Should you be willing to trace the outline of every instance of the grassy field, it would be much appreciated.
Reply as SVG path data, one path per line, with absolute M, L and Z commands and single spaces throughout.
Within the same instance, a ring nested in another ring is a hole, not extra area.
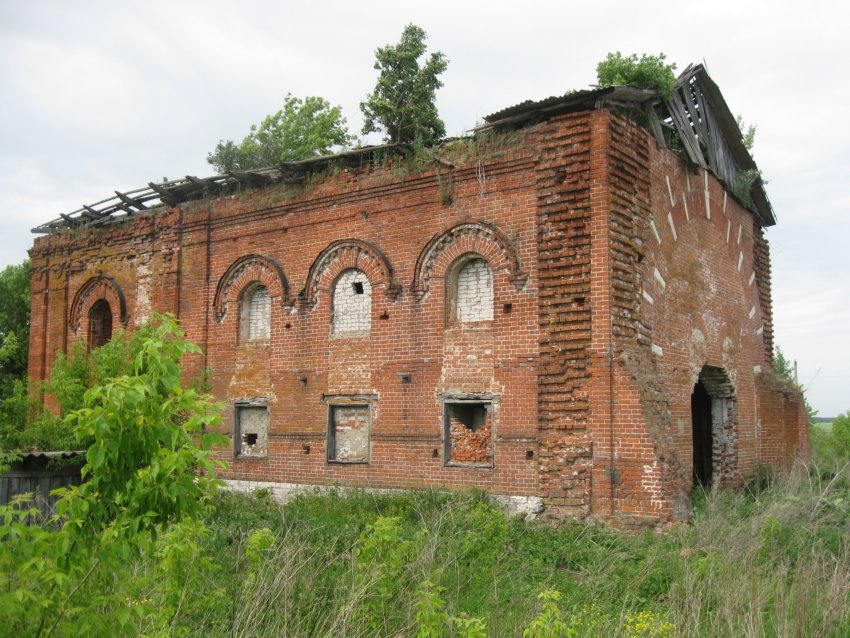
M 305 495 L 284 506 L 276 505 L 263 493 L 250 497 L 224 494 L 203 528 L 175 529 L 162 539 L 151 560 L 135 564 L 126 594 L 128 603 L 151 609 L 139 632 L 163 632 L 170 635 L 255 636 L 848 636 L 850 629 L 850 479 L 847 468 L 837 472 L 802 471 L 789 479 L 762 478 L 739 491 L 697 495 L 694 522 L 664 531 L 627 532 L 589 523 L 571 523 L 556 527 L 508 519 L 480 493 L 409 492 L 401 495 Z

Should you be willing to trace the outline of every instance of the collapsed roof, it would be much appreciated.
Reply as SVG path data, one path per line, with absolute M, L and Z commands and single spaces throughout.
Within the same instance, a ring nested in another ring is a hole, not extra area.
M 484 117 L 486 124 L 476 130 L 518 128 L 539 122 L 562 113 L 606 107 L 644 113 L 659 146 L 677 146 L 677 152 L 693 166 L 709 170 L 751 211 L 762 226 L 774 225 L 776 220 L 757 167 L 744 143 L 738 124 L 718 88 L 702 65 L 690 65 L 677 79 L 670 99 L 665 99 L 658 91 L 625 86 L 607 87 L 578 91 L 537 101 L 527 101 Z M 311 174 L 331 166 L 363 164 L 377 153 L 407 153 L 411 149 L 405 145 L 392 144 L 359 148 L 339 154 L 283 163 L 278 166 L 245 171 L 230 171 L 222 175 L 202 178 L 192 176 L 159 183 L 150 182 L 147 187 L 125 192 L 114 191 L 116 195 L 78 209 L 32 229 L 33 234 L 50 234 L 69 229 L 99 226 L 162 206 L 173 206 L 210 196 L 218 196 L 245 188 L 263 186 L 274 183 L 301 183 Z

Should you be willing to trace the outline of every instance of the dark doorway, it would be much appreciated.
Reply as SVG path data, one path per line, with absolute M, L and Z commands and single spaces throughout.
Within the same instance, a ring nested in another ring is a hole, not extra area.
M 112 312 L 109 303 L 103 299 L 99 299 L 92 307 L 89 313 L 88 346 L 89 350 L 97 348 L 108 342 L 112 336 Z
M 713 452 L 711 398 L 702 382 L 698 381 L 694 389 L 691 399 L 693 450 L 693 473 L 694 485 L 700 485 L 704 487 L 710 487 L 712 478 L 712 456 Z

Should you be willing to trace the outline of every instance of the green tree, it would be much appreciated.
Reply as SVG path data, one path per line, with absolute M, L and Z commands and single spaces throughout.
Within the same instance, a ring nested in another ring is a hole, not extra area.
M 416 25 L 410 24 L 405 27 L 399 44 L 377 48 L 374 68 L 380 72 L 375 89 L 360 106 L 364 116 L 363 134 L 383 131 L 386 143 L 431 143 L 445 136 L 445 126 L 439 116 L 435 102 L 435 92 L 443 85 L 439 77 L 447 68 L 448 60 L 442 52 L 432 52 L 421 67 L 418 60 L 426 53 L 426 32 Z
M 115 585 L 115 574 L 151 547 L 155 539 L 177 522 L 200 520 L 219 482 L 214 477 L 219 464 L 212 459 L 212 446 L 223 444 L 227 438 L 205 431 L 218 423 L 219 407 L 193 390 L 181 387 L 181 356 L 200 350 L 185 340 L 173 317 L 157 317 L 140 330 L 127 374 L 103 381 L 85 392 L 84 407 L 64 417 L 79 440 L 91 440 L 83 470 L 86 480 L 82 485 L 60 488 L 55 515 L 47 526 L 32 524 L 35 512 L 19 501 L 0 508 L 0 622 L 9 635 L 137 635 L 134 616 L 143 610 L 128 605 Z
M 302 100 L 288 94 L 281 109 L 265 118 L 259 125 L 252 125 L 249 134 L 238 144 L 232 141 L 220 141 L 213 152 L 208 154 L 207 161 L 220 172 L 235 170 L 247 170 L 277 165 L 285 161 L 300 160 L 330 154 L 336 147 L 347 147 L 354 139 L 348 132 L 346 119 L 342 116 L 341 107 L 331 105 L 321 97 L 310 96 Z
M 5 448 L 5 440 L 23 427 L 27 409 L 27 387 L 26 383 L 29 337 L 30 303 L 30 261 L 26 260 L 21 264 L 7 266 L 0 274 L 0 448 Z
M 657 90 L 666 99 L 670 99 L 676 78 L 675 71 L 676 67 L 674 63 L 669 64 L 665 63 L 666 55 L 661 52 L 658 56 L 643 54 L 639 57 L 636 53 L 625 57 L 618 51 L 613 53 L 608 53 L 606 59 L 597 63 L 597 82 L 600 87 L 623 85 L 629 85 L 640 88 Z

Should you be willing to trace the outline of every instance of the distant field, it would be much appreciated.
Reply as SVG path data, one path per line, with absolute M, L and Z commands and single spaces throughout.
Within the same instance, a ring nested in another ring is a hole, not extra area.
M 831 432 L 832 428 L 832 421 L 817 422 L 813 424 L 813 428 L 814 427 L 825 432 Z

